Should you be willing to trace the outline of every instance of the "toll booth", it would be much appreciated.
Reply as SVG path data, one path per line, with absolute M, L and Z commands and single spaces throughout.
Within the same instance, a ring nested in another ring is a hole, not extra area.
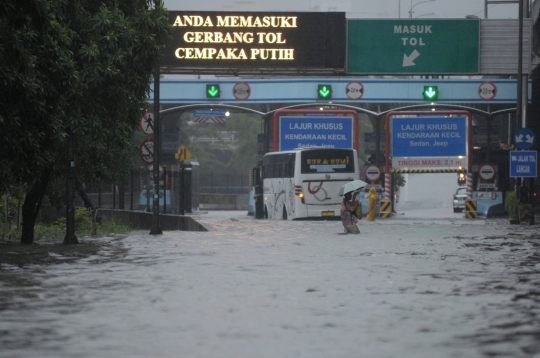
M 141 180 L 141 190 L 139 194 L 139 199 L 138 210 L 152 212 L 154 203 L 154 195 L 156 194 L 156 190 L 152 176 L 153 175 L 151 166 L 150 165 L 142 175 Z M 159 178 L 160 184 L 158 195 L 158 211 L 161 213 L 170 213 L 174 211 L 170 187 L 164 187 L 164 167 L 160 166 L 159 171 Z
M 364 217 L 367 216 L 369 199 L 369 190 L 371 187 L 371 185 L 368 185 L 358 194 L 358 198 L 362 206 L 362 212 Z M 380 186 L 376 185 L 373 187 L 375 187 L 379 201 L 377 204 L 376 209 L 376 216 L 379 217 L 380 215 L 380 203 L 384 198 L 384 192 Z
M 482 163 L 484 164 L 473 165 L 473 172 L 477 172 L 475 187 L 476 191 L 472 191 L 472 200 L 475 200 L 477 204 L 477 213 L 479 216 L 490 217 L 503 216 L 506 212 L 503 202 L 504 198 L 503 192 L 500 190 L 498 180 L 498 165 L 494 164 Z
M 145 189 L 140 191 L 139 198 L 139 203 L 138 210 L 150 212 L 153 210 L 154 201 L 153 197 L 154 197 L 155 190 L 153 188 L 149 190 Z M 172 208 L 171 205 L 171 201 L 170 190 L 159 190 L 159 212 L 165 212 L 170 213 Z
M 474 191 L 472 194 L 472 200 L 475 200 L 477 203 L 477 214 L 480 216 L 489 217 L 504 216 L 506 211 L 503 202 L 503 193 L 496 191 L 486 191 L 482 192 Z

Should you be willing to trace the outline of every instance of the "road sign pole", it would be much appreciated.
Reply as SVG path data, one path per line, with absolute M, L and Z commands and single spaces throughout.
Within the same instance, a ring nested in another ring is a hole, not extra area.
M 525 128 L 526 124 L 523 117 L 522 106 L 522 78 L 523 80 L 522 71 L 522 59 L 523 43 L 522 45 L 523 37 L 523 0 L 519 0 L 518 13 L 518 57 L 517 80 L 517 92 L 516 115 L 516 130 L 519 128 Z M 516 182 L 515 191 L 517 196 L 519 194 L 519 190 L 520 184 L 523 185 L 525 179 L 521 179 L 521 183 L 519 183 L 519 178 Z
M 74 135 L 71 126 L 68 128 L 67 147 L 67 159 L 68 163 L 66 183 L 66 234 L 63 241 L 63 245 L 77 244 L 79 243 L 75 233 L 75 209 L 73 204 L 74 196 L 74 167 L 75 165 L 73 151 L 74 153 Z
M 180 164 L 180 188 L 179 213 L 181 215 L 185 215 L 184 205 L 185 201 L 184 184 L 184 174 L 185 172 L 184 167 L 184 163 L 181 159 Z
M 160 126 L 160 112 L 159 114 L 160 106 L 160 71 L 158 67 L 154 75 L 154 144 L 153 179 L 154 183 L 152 227 L 150 233 L 152 235 L 159 235 L 163 233 L 160 227 L 159 212 L 159 176 L 161 139 L 160 137 L 161 133 Z

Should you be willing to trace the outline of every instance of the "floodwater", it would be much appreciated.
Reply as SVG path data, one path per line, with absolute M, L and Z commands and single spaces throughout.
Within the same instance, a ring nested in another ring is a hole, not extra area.
M 0 243 L 0 357 L 333 357 L 540 357 L 540 244 L 537 225 L 509 225 L 507 219 L 465 219 L 451 208 L 423 203 L 399 203 L 394 218 L 370 223 L 360 221 L 361 235 L 338 235 L 343 230 L 340 221 L 258 221 L 240 211 L 200 213 L 196 218 L 210 228 L 210 232 L 168 232 L 156 237 L 143 232 L 96 239 L 82 238 L 78 249 L 53 249 L 23 254 L 11 245 Z

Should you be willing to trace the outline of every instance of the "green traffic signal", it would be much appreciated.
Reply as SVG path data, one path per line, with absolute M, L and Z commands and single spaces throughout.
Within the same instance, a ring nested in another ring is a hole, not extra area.
M 317 96 L 318 99 L 331 99 L 332 97 L 332 89 L 331 85 L 318 85 Z
M 434 101 L 432 100 L 437 100 L 438 96 L 438 87 L 436 86 L 424 86 L 424 89 L 422 93 L 424 99 Z
M 207 84 L 206 87 L 206 98 L 220 98 L 220 88 L 219 84 Z

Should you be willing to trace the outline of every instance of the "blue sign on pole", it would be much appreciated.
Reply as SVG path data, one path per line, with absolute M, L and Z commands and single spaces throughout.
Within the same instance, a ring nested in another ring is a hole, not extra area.
M 297 148 L 319 147 L 338 148 L 353 148 L 353 141 L 354 137 L 353 130 L 353 118 L 340 116 L 280 116 L 279 141 L 279 151 L 291 150 Z
M 537 151 L 510 151 L 510 177 L 537 177 Z
M 392 118 L 392 157 L 446 157 L 467 156 L 467 117 L 434 117 L 420 117 Z
M 527 128 L 521 128 L 515 132 L 513 138 L 514 138 L 514 142 L 517 148 L 526 150 L 530 148 L 534 145 L 536 138 L 534 133 L 531 129 Z
M 193 114 L 197 117 L 225 117 L 226 115 L 226 110 L 218 109 L 213 109 L 209 110 L 194 110 Z

